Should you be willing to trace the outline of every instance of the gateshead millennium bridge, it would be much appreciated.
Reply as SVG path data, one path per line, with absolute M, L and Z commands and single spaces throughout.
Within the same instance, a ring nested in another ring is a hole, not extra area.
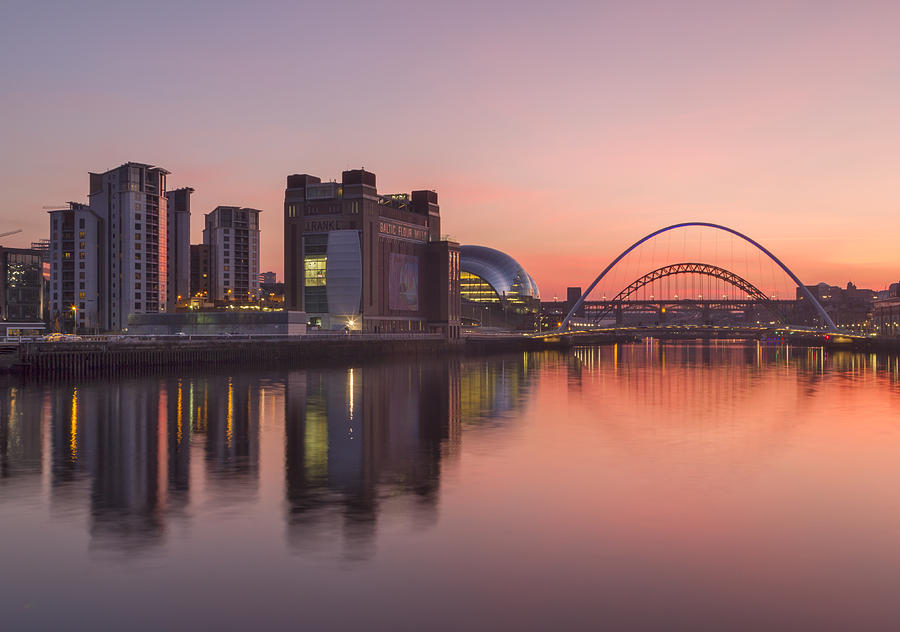
M 642 309 L 664 315 L 668 309 L 692 306 L 709 315 L 717 310 L 752 307 L 769 313 L 769 323 L 787 326 L 789 319 L 787 304 L 793 305 L 794 301 L 777 301 L 737 274 L 713 264 L 694 261 L 672 263 L 647 272 L 629 284 L 610 300 L 593 301 L 585 317 L 576 318 L 576 314 L 584 313 L 588 297 L 601 281 L 629 254 L 644 243 L 670 231 L 691 227 L 701 227 L 724 232 L 739 238 L 754 247 L 780 268 L 792 281 L 803 298 L 816 314 L 816 329 L 836 333 L 837 327 L 814 295 L 786 265 L 765 247 L 741 232 L 722 225 L 706 222 L 685 222 L 664 227 L 643 237 L 624 250 L 604 268 L 562 320 L 556 333 L 602 328 L 608 330 L 617 328 L 601 325 L 604 319 L 616 316 L 616 325 L 621 325 L 622 309 Z M 742 298 L 736 299 L 695 296 L 688 298 L 664 298 L 636 299 L 638 291 L 663 279 L 679 275 L 693 275 L 716 280 L 736 289 Z M 676 326 L 667 326 L 666 330 L 671 331 Z M 707 317 L 704 323 L 712 326 Z

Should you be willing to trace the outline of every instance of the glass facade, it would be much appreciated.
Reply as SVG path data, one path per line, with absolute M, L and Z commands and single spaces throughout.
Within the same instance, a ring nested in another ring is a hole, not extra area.
M 534 328 L 540 308 L 540 296 L 538 288 L 532 277 L 510 256 L 497 250 L 481 246 L 463 245 L 460 249 L 460 277 L 461 317 L 463 321 L 476 325 L 526 330 Z
M 460 249 L 460 266 L 463 273 L 467 273 L 477 277 L 490 285 L 500 298 L 517 302 L 523 302 L 529 300 L 539 300 L 540 294 L 536 283 L 520 264 L 507 254 L 487 247 L 467 245 L 462 245 Z
M 43 317 L 42 310 L 43 264 L 40 255 L 35 255 L 12 253 L 6 253 L 6 300 L 5 313 L 7 320 L 15 321 L 19 320 L 26 321 L 39 320 Z
M 484 303 L 500 303 L 500 297 L 492 287 L 480 277 L 469 272 L 462 271 L 460 275 L 460 293 L 462 300 Z
M 328 313 L 326 268 L 328 235 L 324 234 L 307 235 L 303 238 L 304 284 L 304 295 L 303 308 L 308 313 Z

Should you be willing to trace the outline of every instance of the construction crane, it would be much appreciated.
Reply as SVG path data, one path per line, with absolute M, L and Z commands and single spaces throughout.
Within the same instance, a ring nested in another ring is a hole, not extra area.
M 23 232 L 22 231 L 22 229 L 15 229 L 17 230 L 9 231 L 4 233 L 0 233 L 0 238 L 1 238 L 12 235 Z

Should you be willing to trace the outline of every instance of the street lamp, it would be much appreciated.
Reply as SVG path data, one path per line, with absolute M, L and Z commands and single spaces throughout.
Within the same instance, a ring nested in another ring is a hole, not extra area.
M 74 303 L 71 307 L 71 308 L 73 315 L 73 333 L 77 333 L 77 307 Z

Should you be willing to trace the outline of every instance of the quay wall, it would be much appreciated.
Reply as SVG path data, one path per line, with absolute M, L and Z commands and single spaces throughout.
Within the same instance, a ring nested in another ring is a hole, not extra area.
M 140 375 L 170 370 L 215 368 L 254 368 L 261 369 L 310 366 L 361 361 L 393 356 L 430 357 L 451 353 L 491 353 L 568 347 L 571 343 L 566 339 L 535 339 L 517 335 L 492 337 L 486 340 L 451 340 L 439 335 L 352 334 L 348 335 L 321 335 L 286 337 L 179 337 L 133 340 L 111 339 L 48 342 L 42 341 L 20 343 L 17 349 L 0 355 L 0 372 L 8 372 L 34 378 L 67 378 L 99 375 L 120 376 Z
M 519 335 L 501 336 L 475 336 L 460 340 L 449 340 L 439 335 L 374 335 L 224 338 L 220 337 L 129 340 L 114 339 L 49 342 L 25 342 L 0 348 L 0 372 L 14 373 L 33 378 L 63 378 L 93 376 L 126 376 L 185 369 L 232 368 L 254 368 L 261 369 L 308 366 L 368 360 L 394 356 L 432 357 L 449 353 L 490 354 L 634 342 L 641 336 L 605 333 L 597 335 L 529 337 Z M 822 346 L 834 351 L 843 350 L 894 353 L 900 355 L 900 338 L 861 338 L 825 341 L 818 335 L 793 337 L 780 342 L 801 346 Z M 673 340 L 689 337 L 661 336 Z
M 397 355 L 412 356 L 456 351 L 462 346 L 440 337 L 423 336 L 416 338 L 366 338 L 349 336 L 329 338 L 322 337 L 264 338 L 233 339 L 229 338 L 144 340 L 134 341 L 109 340 L 105 341 L 39 342 L 20 343 L 15 362 L 10 366 L 11 372 L 31 377 L 78 377 L 94 375 L 138 375 L 174 369 L 223 367 L 236 368 L 268 368 L 300 366 L 352 359 L 363 359 Z

